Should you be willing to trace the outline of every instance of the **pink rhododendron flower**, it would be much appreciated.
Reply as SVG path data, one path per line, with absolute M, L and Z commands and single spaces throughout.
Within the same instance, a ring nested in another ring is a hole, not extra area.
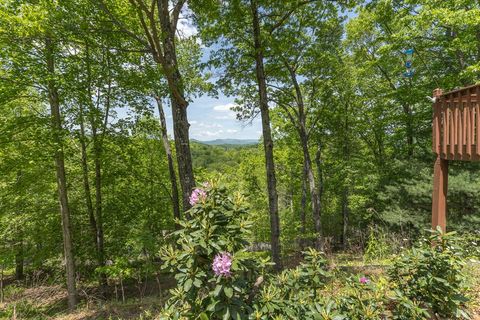
M 359 282 L 363 284 L 367 284 L 369 281 L 369 279 L 365 277 L 361 277 L 359 280 Z
M 193 190 L 191 195 L 189 198 L 189 202 L 191 206 L 195 205 L 199 201 L 205 199 L 206 195 L 206 193 L 204 190 L 197 188 Z
M 216 255 L 212 264 L 212 268 L 216 276 L 224 276 L 228 277 L 231 275 L 230 270 L 232 263 L 232 257 L 228 252 L 224 252 Z

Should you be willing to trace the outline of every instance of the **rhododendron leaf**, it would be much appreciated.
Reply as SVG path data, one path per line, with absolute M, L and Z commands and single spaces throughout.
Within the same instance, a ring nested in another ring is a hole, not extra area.
M 224 290 L 225 295 L 229 298 L 232 298 L 233 294 L 233 289 L 230 287 L 226 287 Z
M 187 293 L 189 291 L 192 286 L 193 281 L 191 280 L 193 279 L 187 279 L 184 284 L 184 289 Z

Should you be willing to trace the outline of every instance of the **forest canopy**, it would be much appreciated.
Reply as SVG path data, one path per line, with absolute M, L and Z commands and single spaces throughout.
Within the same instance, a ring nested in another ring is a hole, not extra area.
M 91 0 L 1 0 L 0 9 L 0 268 L 5 274 L 27 286 L 35 286 L 40 279 L 52 279 L 66 285 L 70 310 L 76 307 L 84 284 L 94 282 L 99 297 L 108 298 L 126 279 L 143 283 L 155 278 L 161 293 L 164 274 L 175 273 L 175 268 L 163 265 L 166 246 L 175 252 L 186 238 L 205 231 L 193 223 L 205 216 L 240 224 L 232 211 L 255 225 L 226 236 L 225 247 L 248 243 L 248 251 L 275 273 L 290 268 L 300 252 L 312 248 L 319 252 L 367 252 L 373 237 L 390 245 L 389 255 L 418 241 L 431 226 L 433 164 L 436 156 L 432 152 L 432 91 L 439 87 L 447 91 L 480 82 L 480 3 L 472 0 L 273 1 L 263 0 Z M 480 177 L 478 162 L 451 162 L 448 201 L 448 229 L 471 235 L 479 231 Z M 236 129 L 222 130 L 219 138 L 232 138 L 229 134 L 237 131 L 246 144 L 207 144 L 192 138 L 192 130 L 205 131 L 220 120 L 205 114 L 202 125 L 190 118 L 203 99 L 216 99 L 221 103 L 226 96 L 232 101 L 227 110 Z M 200 209 L 192 199 L 192 191 L 210 188 L 218 198 L 205 200 Z M 240 135 L 242 128 L 257 125 L 256 144 Z M 324 262 L 311 250 L 306 259 L 321 269 Z M 224 216 L 208 207 L 222 204 L 229 211 Z M 263 269 L 252 269 L 252 275 L 261 274 Z M 239 268 L 249 266 L 251 256 Z M 239 206 L 240 197 L 248 209 Z M 207 181 L 219 184 L 205 187 Z M 230 256 L 217 257 L 229 261 Z

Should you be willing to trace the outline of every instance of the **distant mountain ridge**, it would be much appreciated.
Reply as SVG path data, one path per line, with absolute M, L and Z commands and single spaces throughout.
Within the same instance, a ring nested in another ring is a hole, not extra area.
M 258 144 L 258 140 L 254 139 L 219 139 L 203 141 L 192 139 L 192 141 L 203 144 L 210 145 L 253 145 Z

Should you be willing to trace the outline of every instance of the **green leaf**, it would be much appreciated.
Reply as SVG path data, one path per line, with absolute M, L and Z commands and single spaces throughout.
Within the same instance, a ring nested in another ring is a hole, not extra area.
M 232 298 L 233 294 L 233 289 L 230 287 L 226 287 L 224 290 L 225 295 L 229 298 Z
M 184 291 L 188 292 L 191 289 L 193 281 L 191 280 L 193 279 L 187 279 L 184 284 Z

